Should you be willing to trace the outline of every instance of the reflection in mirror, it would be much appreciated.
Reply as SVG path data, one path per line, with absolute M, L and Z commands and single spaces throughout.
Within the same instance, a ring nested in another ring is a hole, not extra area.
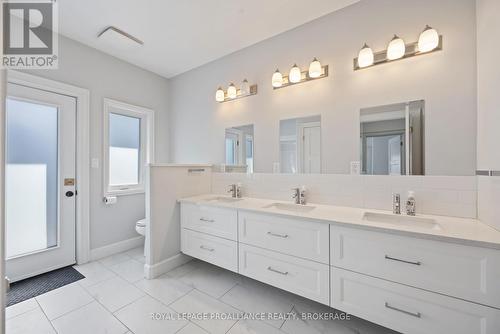
M 290 119 L 280 121 L 280 173 L 321 173 L 321 115 L 309 117 Z
M 424 100 L 362 109 L 360 113 L 361 161 L 361 169 L 363 174 L 378 175 L 424 175 Z
M 254 124 L 229 128 L 225 129 L 225 172 L 232 172 L 253 173 L 254 165 Z

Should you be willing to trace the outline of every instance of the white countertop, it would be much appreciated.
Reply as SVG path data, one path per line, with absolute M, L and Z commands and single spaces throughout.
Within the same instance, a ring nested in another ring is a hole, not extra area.
M 293 204 L 292 200 L 288 202 L 266 199 L 249 198 L 245 197 L 238 201 L 228 202 L 208 200 L 215 197 L 225 197 L 214 194 L 205 194 L 181 199 L 178 201 L 206 206 L 226 208 L 271 214 L 290 217 L 301 218 L 333 224 L 359 228 L 427 239 L 439 240 L 467 245 L 500 249 L 500 232 L 478 220 L 443 216 L 423 215 L 416 215 L 420 217 L 434 219 L 441 229 L 430 229 L 405 225 L 400 226 L 393 224 L 368 221 L 363 219 L 365 212 L 393 214 L 387 211 L 348 207 L 343 207 L 310 203 L 306 204 L 315 208 L 309 211 L 291 211 L 264 207 L 276 203 Z

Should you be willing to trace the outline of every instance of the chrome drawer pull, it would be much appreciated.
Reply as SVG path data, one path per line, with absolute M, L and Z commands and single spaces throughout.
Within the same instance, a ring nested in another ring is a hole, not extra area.
M 392 260 L 392 261 L 396 261 L 409 264 L 420 266 L 421 264 L 421 262 L 419 261 L 416 262 L 404 260 L 396 258 L 391 257 L 387 255 L 385 255 L 385 259 Z
M 416 313 L 404 310 L 394 307 L 390 305 L 388 304 L 390 303 L 385 302 L 385 307 L 389 309 L 403 313 L 417 318 L 421 318 L 421 314 L 420 312 L 416 312 Z
M 290 237 L 286 234 L 282 235 L 284 234 L 277 234 L 269 231 L 268 233 L 267 231 L 267 234 L 275 237 L 283 238 L 287 238 Z
M 209 248 L 205 246 L 201 245 L 200 248 L 204 250 L 206 250 L 212 252 L 216 249 L 212 248 Z
M 215 221 L 211 219 L 207 219 L 202 217 L 202 218 L 199 219 L 200 221 L 212 223 L 215 222 Z
M 288 272 L 285 272 L 277 270 L 269 266 L 267 269 L 270 271 L 283 275 L 288 275 Z

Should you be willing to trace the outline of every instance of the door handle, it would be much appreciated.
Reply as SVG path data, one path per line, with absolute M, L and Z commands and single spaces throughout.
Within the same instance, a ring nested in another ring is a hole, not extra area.
M 67 191 L 65 194 L 66 197 L 73 197 L 74 196 L 74 192 L 72 191 Z

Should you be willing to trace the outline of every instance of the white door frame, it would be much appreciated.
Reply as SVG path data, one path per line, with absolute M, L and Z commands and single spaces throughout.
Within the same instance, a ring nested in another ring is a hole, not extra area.
M 90 159 L 89 142 L 90 138 L 89 129 L 89 118 L 90 114 L 89 110 L 90 92 L 86 89 L 52 80 L 29 74 L 12 70 L 7 70 L 7 82 L 73 97 L 76 99 L 77 116 L 76 125 L 77 132 L 76 141 L 76 172 L 77 188 L 76 205 L 76 260 L 77 264 L 82 264 L 90 261 L 90 224 L 89 220 L 90 212 L 89 197 L 90 189 Z
M 315 127 L 319 127 L 321 132 L 321 122 L 319 121 L 312 121 L 314 122 L 309 122 L 299 123 L 297 126 L 297 169 L 298 173 L 303 173 L 304 169 L 304 140 L 305 140 L 304 136 L 304 132 L 305 128 Z M 321 146 L 320 148 L 320 153 L 321 151 Z M 320 163 L 321 165 L 321 160 Z

